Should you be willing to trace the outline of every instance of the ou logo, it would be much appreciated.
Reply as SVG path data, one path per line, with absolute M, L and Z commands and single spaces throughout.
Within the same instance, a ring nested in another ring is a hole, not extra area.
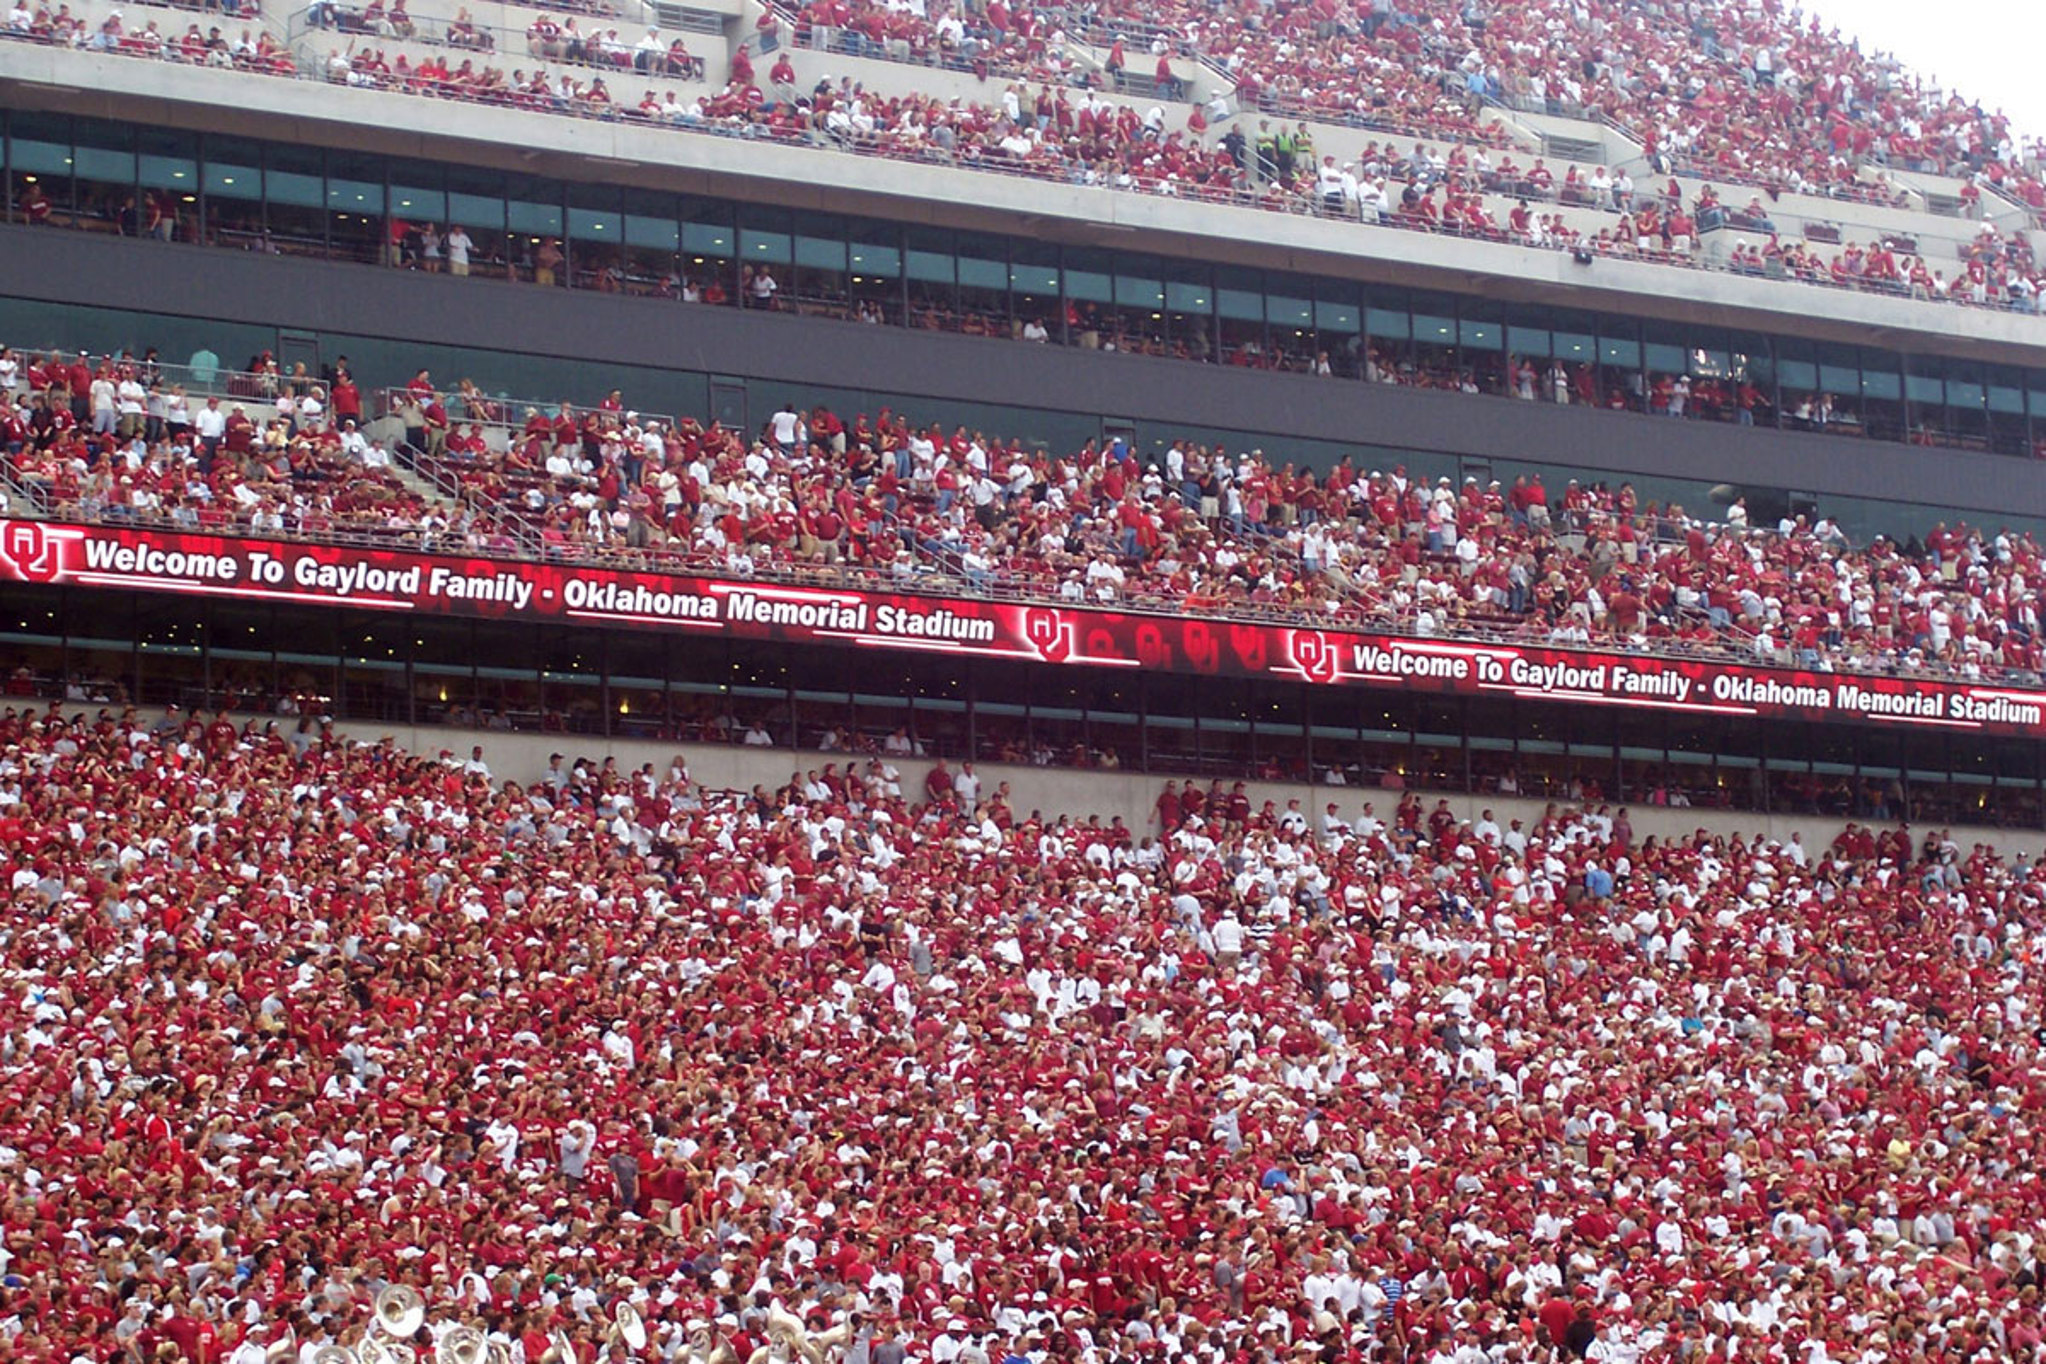
M 1197 619 L 1187 622 L 1182 632 L 1182 647 L 1187 658 L 1197 671 L 1205 673 L 1217 672 L 1220 659 L 1220 638 L 1203 622 Z
M 1263 672 L 1267 666 L 1267 631 L 1264 627 L 1230 625 L 1229 632 L 1231 646 L 1241 666 L 1253 672 Z
M 1337 680 L 1341 672 L 1338 646 L 1324 633 L 1313 631 L 1297 630 L 1292 633 L 1290 647 L 1293 659 L 1308 681 L 1319 684 L 1331 683 Z
M 1024 618 L 1024 631 L 1026 639 L 1045 661 L 1059 664 L 1067 661 L 1074 651 L 1074 626 L 1061 612 L 1053 609 L 1034 607 L 1026 610 Z
M 4 539 L 0 539 L 0 550 L 22 580 L 38 583 L 49 583 L 61 575 L 61 559 L 58 544 L 46 534 L 42 526 L 34 522 L 14 521 L 6 525 Z

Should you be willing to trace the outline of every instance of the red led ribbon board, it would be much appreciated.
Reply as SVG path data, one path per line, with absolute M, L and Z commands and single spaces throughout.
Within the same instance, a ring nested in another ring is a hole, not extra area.
M 0 579 L 340 607 L 729 634 L 740 637 L 1068 665 L 1163 670 L 1215 676 L 1279 676 L 1315 683 L 1645 708 L 1665 712 L 1872 722 L 2032 736 L 2046 735 L 2046 690 L 1871 674 L 1802 672 L 1703 659 L 1678 659 L 1164 615 L 617 570 L 577 565 L 30 521 L 0 521 Z

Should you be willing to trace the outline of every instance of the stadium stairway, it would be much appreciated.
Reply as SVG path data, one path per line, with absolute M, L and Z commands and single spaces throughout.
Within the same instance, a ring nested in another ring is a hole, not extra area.
M 391 468 L 399 484 L 426 501 L 461 503 L 469 499 L 456 480 L 433 476 L 431 463 L 421 459 L 420 453 L 405 443 L 405 430 L 398 418 L 387 416 L 370 422 L 363 428 L 367 438 L 383 440 L 387 447 L 400 453 L 400 458 Z

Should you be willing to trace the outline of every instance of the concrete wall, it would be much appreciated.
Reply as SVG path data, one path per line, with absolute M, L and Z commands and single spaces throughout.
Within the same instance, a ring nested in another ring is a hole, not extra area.
M 1311 273 L 1486 292 L 1502 300 L 1627 311 L 1671 320 L 1778 331 L 1836 341 L 1920 347 L 2010 363 L 2036 363 L 2046 340 L 2046 317 L 1967 310 L 1909 299 L 1830 293 L 1768 280 L 1694 273 L 1675 278 L 1666 266 L 1610 261 L 1580 267 L 1565 253 L 1468 241 L 922 164 L 848 158 L 841 152 L 438 101 L 420 97 L 71 52 L 11 46 L 0 54 L 0 97 L 12 104 L 429 158 L 487 163 L 530 173 L 619 180 L 660 188 L 770 200 L 784 205 L 1041 236 L 1074 243 L 1128 247 Z
M 1786 192 L 1774 200 L 1763 192 L 1760 196 L 1785 243 L 1801 240 L 1806 224 L 1831 224 L 1840 227 L 1843 243 L 1870 244 L 1887 234 L 1913 237 L 1930 268 L 1955 276 L 1964 248 L 1973 243 L 1983 223 L 1938 214 L 1922 209 L 1904 209 Z M 1693 200 L 1706 183 L 1714 184 L 1724 204 L 1738 211 L 1760 193 L 1746 186 L 1713 181 L 1710 177 L 1682 177 Z M 1731 228 L 1720 234 L 1721 238 L 1744 237 L 1760 245 L 1766 234 Z M 1661 178 L 1643 183 L 1642 188 L 1662 188 Z M 1838 248 L 1821 244 L 1815 248 L 1828 256 Z
M 2006 233 L 2024 231 L 2028 224 L 2028 214 L 2022 205 L 1991 192 L 1985 192 L 1981 199 L 1983 222 L 1994 225 Z M 1964 182 L 1954 177 L 1893 168 L 1889 173 L 1892 179 L 1921 197 L 1929 193 L 1957 199 Z M 1971 224 L 1979 229 L 1980 222 Z
M 1530 463 L 1608 471 L 1615 476 L 1705 477 L 1753 486 L 1921 503 L 1936 467 L 1940 505 L 1973 509 L 1992 524 L 2012 515 L 2046 519 L 2046 477 L 2037 465 L 2003 457 L 1771 430 L 1736 431 L 1710 424 L 1221 367 L 889 328 L 850 329 L 850 324 L 364 267 L 14 227 L 0 229 L 0 295 L 199 318 L 534 354 L 1040 409 L 1050 405 L 1076 413 L 1491 459 L 1502 469 Z M 9 345 L 78 344 L 58 337 L 7 337 Z
M 1541 138 L 1556 137 L 1575 141 L 1594 142 L 1604 147 L 1604 163 L 1611 167 L 1639 165 L 1643 156 L 1643 148 L 1629 136 L 1606 124 L 1537 112 L 1514 109 L 1496 111 L 1502 121 L 1526 130 Z

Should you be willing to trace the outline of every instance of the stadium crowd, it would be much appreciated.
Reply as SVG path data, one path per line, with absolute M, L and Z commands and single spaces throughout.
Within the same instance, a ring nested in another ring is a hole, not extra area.
M 1322 473 L 1180 440 L 1148 462 L 1117 440 L 1058 457 L 961 428 L 922 427 L 885 410 L 876 418 L 783 408 L 755 438 L 686 421 L 651 434 L 620 417 L 611 454 L 588 458 L 590 416 L 576 432 L 534 413 L 501 456 L 471 430 L 460 464 L 491 502 L 517 498 L 543 525 L 549 551 L 660 562 L 674 555 L 745 575 L 767 564 L 839 564 L 920 577 L 933 568 L 969 591 L 1014 592 L 1075 602 L 1132 603 L 1223 614 L 1274 609 L 1337 624 L 1392 623 L 1420 634 L 1516 633 L 1559 643 L 1736 651 L 1813 668 L 1936 670 L 1981 677 L 2040 669 L 2039 546 L 2029 538 L 1942 525 L 1910 548 L 1884 538 L 1857 549 L 1824 517 L 1751 526 L 1742 501 L 1719 524 L 1637 498 L 1629 484 L 1546 486 L 1540 473 L 1515 475 L 1511 487 L 1356 468 L 1346 459 Z
M 1617 124 L 1664 165 L 1727 182 L 1881 202 L 1897 193 L 1882 173 L 1891 168 L 1956 176 L 1984 192 L 2046 212 L 2037 145 L 2023 146 L 2008 119 L 1910 73 L 1895 57 L 1871 53 L 1793 7 L 1716 5 L 1682 12 L 1654 7 L 1475 0 L 1359 0 L 1263 5 L 1117 0 L 1078 6 L 992 6 L 980 17 L 894 0 L 813 0 L 798 11 L 796 41 L 841 52 L 911 61 L 958 58 L 975 65 L 991 50 L 1021 73 L 1068 34 L 1107 49 L 1106 74 L 1127 81 L 1174 55 L 1196 56 L 1229 83 L 1242 108 L 1454 141 L 1483 141 L 1497 134 L 1478 120 L 1487 105 Z M 1176 96 L 1168 66 L 1155 84 L 1160 97 Z
M 296 75 L 297 65 L 288 48 L 260 22 L 260 6 L 254 3 L 180 4 L 169 7 L 203 13 L 206 19 L 223 18 L 243 22 L 238 35 L 210 22 L 191 21 L 182 32 L 165 31 L 160 20 L 152 17 L 131 28 L 118 9 L 109 9 L 96 21 L 82 10 L 76 14 L 66 3 L 29 5 L 28 0 L 13 0 L 1 37 L 103 53 L 287 76 Z
M 1822 670 L 1926 671 L 1984 679 L 2040 672 L 2042 548 L 2031 536 L 1945 523 L 1910 543 L 1881 538 L 1857 547 L 1823 515 L 1751 524 L 1744 499 L 1711 521 L 1678 505 L 1642 501 L 1628 483 L 1547 485 L 1539 471 L 1460 485 L 1341 462 L 1322 472 L 1182 439 L 1148 460 L 1117 439 L 1062 454 L 884 409 L 874 415 L 782 408 L 753 432 L 633 411 L 615 390 L 596 406 L 510 411 L 466 381 L 443 393 L 427 371 L 380 397 L 382 425 L 343 364 L 330 383 L 257 355 L 237 386 L 266 395 L 252 404 L 210 395 L 197 408 L 144 357 L 27 356 L 0 349 L 0 386 L 19 393 L 0 426 L 10 476 L 46 513 L 202 530 L 387 536 L 432 546 L 742 575 L 851 575 L 898 586 L 1399 628 L 1423 635 L 1472 635 L 1728 654 Z M 1672 383 L 1664 401 L 1680 413 L 1689 389 Z
M 1931 833 L 1849 826 L 1826 848 L 1725 835 L 1637 838 L 1624 811 L 1553 806 L 1529 828 L 1403 800 L 1389 816 L 1163 793 L 1153 829 L 1022 810 L 968 768 L 908 780 L 884 758 L 741 793 L 702 790 L 684 769 L 560 756 L 526 782 L 498 778 L 483 751 L 437 758 L 219 715 L 66 714 L 55 706 L 0 713 L 0 861 L 10 896 L 0 974 L 16 1012 L 0 1031 L 0 1360 L 255 1364 L 358 1340 L 380 1287 L 416 1287 L 440 1329 L 471 1322 L 525 1359 L 810 1359 L 867 1364 L 1093 1361 L 1780 1361 L 1784 1364 L 2040 1361 L 2041 980 L 2046 890 L 2037 867 Z M 616 1302 L 636 1304 L 654 1339 L 637 1357 L 609 1324 Z
M 428 537 L 450 525 L 454 506 L 401 480 L 391 448 L 360 431 L 361 395 L 344 367 L 333 384 L 285 375 L 267 352 L 231 378 L 249 402 L 215 391 L 197 397 L 166 377 L 153 349 L 140 356 L 22 355 L 0 346 L 0 389 L 8 403 L 0 415 L 0 465 L 33 508 L 54 509 L 92 521 L 123 518 L 185 530 Z
M 1087 28 L 1084 16 L 1069 8 L 1057 16 L 997 0 L 985 6 L 970 6 L 943 0 L 927 5 L 812 0 L 806 4 L 785 7 L 790 23 L 773 6 L 762 16 L 755 46 L 770 52 L 786 38 L 796 46 L 851 56 L 946 67 L 982 75 L 1082 83 L 1091 79 L 1092 66 L 1073 59 L 1069 43 L 1108 40 L 1101 45 L 1112 48 L 1116 38 Z M 1125 70 L 1115 59 L 1127 53 L 1111 53 L 1102 73 L 1112 79 Z M 1165 80 L 1175 82 L 1167 52 L 1162 52 Z M 1079 25 L 1068 31 L 1068 20 Z
M 1779 238 L 1761 194 L 1737 210 L 1712 185 L 1688 186 L 1674 174 L 1650 189 L 1606 168 L 1515 166 L 1498 123 L 1364 120 L 1438 145 L 1373 144 L 1342 160 L 1316 153 L 1308 119 L 1330 111 L 1284 101 L 1234 117 L 1225 105 L 1196 104 L 1183 114 L 1108 100 L 1045 71 L 1010 83 L 997 99 L 982 101 L 870 89 L 848 76 L 802 90 L 784 52 L 763 72 L 743 44 L 717 79 L 679 36 L 576 30 L 574 16 L 536 18 L 524 41 L 531 66 L 497 64 L 496 40 L 462 13 L 438 25 L 430 51 L 386 56 L 379 38 L 420 33 L 386 14 L 319 59 L 322 77 L 338 84 L 779 141 L 1396 227 L 1976 306 L 2037 312 L 2041 305 L 2040 268 L 2027 233 L 1984 224 L 1980 236 L 1951 262 L 1925 257 L 1897 234 L 1825 244 Z M 1782 111 L 1794 78 L 1780 56 L 1776 83 L 1735 98 L 1713 83 L 1686 97 L 1689 122 L 1664 139 L 1687 155 L 1661 155 L 1650 138 L 1650 164 L 1777 192 L 1843 193 L 1858 166 L 1879 161 L 1962 176 L 1961 197 L 1979 208 L 1983 194 L 2046 211 L 2046 189 L 2025 166 L 2006 123 L 1953 103 L 1930 116 L 1897 92 L 1903 77 L 1847 77 Z M 258 23 L 232 39 L 218 28 L 165 34 L 152 19 L 131 30 L 115 10 L 98 21 L 18 0 L 3 34 L 20 39 L 278 75 L 299 74 L 293 53 Z M 1388 49 L 1385 64 L 1412 80 L 1412 15 L 1391 14 L 1365 37 L 1323 17 L 1312 21 L 1333 48 Z M 1762 177 L 1741 158 L 1722 153 L 1729 119 L 1784 129 L 1760 148 L 1781 148 L 1786 163 Z M 1813 124 L 1847 139 L 1836 171 L 1813 163 Z M 1304 8 L 1246 30 L 1292 50 L 1291 27 L 1312 17 Z M 1723 257 L 1704 250 L 1704 231 L 1724 224 L 1757 234 Z M 22 187 L 22 209 L 30 222 L 51 220 L 34 187 Z M 1863 196 L 1896 201 L 1903 192 L 1886 177 L 1862 189 Z M 1534 211 L 1535 204 L 1603 212 L 1594 220 Z M 1507 21 L 1494 15 L 1476 26 L 1482 34 Z M 96 211 L 111 220 L 124 206 L 110 202 Z M 1601 41 L 1632 50 L 1609 29 Z M 1887 91 L 1881 116 L 1867 103 Z M 1627 28 L 1650 22 L 1630 11 Z

